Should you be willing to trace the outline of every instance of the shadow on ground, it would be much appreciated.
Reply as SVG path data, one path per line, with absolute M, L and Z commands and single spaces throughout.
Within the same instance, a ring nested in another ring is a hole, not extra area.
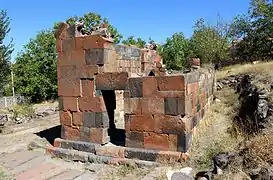
M 61 125 L 59 125 L 54 127 L 38 132 L 34 134 L 42 138 L 44 138 L 51 144 L 53 145 L 55 137 L 56 138 L 60 138 L 61 136 Z

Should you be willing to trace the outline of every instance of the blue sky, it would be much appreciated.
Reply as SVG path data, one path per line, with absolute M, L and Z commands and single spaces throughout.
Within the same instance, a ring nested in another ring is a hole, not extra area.
M 61 0 L 26 0 L 22 1 L 16 0 L 2 0 L 0 8 L 7 10 L 8 15 L 12 19 L 11 24 L 11 31 L 7 40 L 12 37 L 15 44 L 15 50 L 12 56 L 14 60 L 17 53 L 23 49 L 23 45 L 27 43 L 29 39 L 35 37 L 36 33 L 43 29 L 51 28 L 54 22 L 66 20 L 69 17 L 75 15 L 82 15 L 87 12 L 96 12 L 109 19 L 110 23 L 114 25 L 125 38 L 131 35 L 144 38 L 146 41 L 150 37 L 158 42 L 164 42 L 165 39 L 176 32 L 183 32 L 186 37 L 190 37 L 192 33 L 192 28 L 196 20 L 202 17 L 211 22 L 215 22 L 218 12 L 224 20 L 229 21 L 238 14 L 247 12 L 249 4 L 249 0 L 170 0 L 166 1 L 144 0 L 131 1 L 127 0 L 91 0 L 83 1 Z

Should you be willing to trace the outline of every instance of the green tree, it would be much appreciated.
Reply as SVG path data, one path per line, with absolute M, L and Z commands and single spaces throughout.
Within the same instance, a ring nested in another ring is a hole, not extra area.
M 44 100 L 55 99 L 57 96 L 57 81 L 56 62 L 57 55 L 55 47 L 55 39 L 52 30 L 44 30 L 39 32 L 35 38 L 30 40 L 24 47 L 24 50 L 17 56 L 16 61 L 13 67 L 14 72 L 15 76 L 15 89 L 16 93 L 17 93 L 30 98 L 32 102 L 39 102 Z
M 273 20 L 272 22 L 273 16 L 273 2 L 266 0 L 252 0 L 250 4 L 249 10 L 248 14 L 244 15 L 237 16 L 234 20 L 231 26 L 231 31 L 239 42 L 236 44 L 236 48 L 235 55 L 238 59 L 248 60 L 261 59 L 273 59 Z
M 194 54 L 196 57 L 200 58 L 201 62 L 204 63 L 218 62 L 227 58 L 228 57 L 229 35 L 228 25 L 225 23 L 220 19 L 218 19 L 216 25 L 211 25 L 205 22 L 205 20 L 201 18 L 195 23 L 193 36 L 191 38 L 191 42 Z
M 188 67 L 188 58 L 191 54 L 191 48 L 189 40 L 185 38 L 183 33 L 179 32 L 181 33 L 176 33 L 171 36 L 173 37 L 167 38 L 166 43 L 161 46 L 159 50 L 160 54 L 163 59 L 163 63 L 166 64 L 166 68 L 169 69 L 178 70 L 182 70 Z
M 108 29 L 112 36 L 113 34 L 114 38 L 114 42 L 118 44 L 121 40 L 123 38 L 122 36 L 114 26 L 109 23 L 108 19 L 102 17 L 100 14 L 94 13 L 88 12 L 90 13 L 87 13 L 82 16 L 77 16 L 71 17 L 66 20 L 67 23 L 71 25 L 75 24 L 75 22 L 80 21 L 84 21 L 84 24 L 86 28 L 86 30 L 90 32 L 92 27 L 94 27 L 98 26 L 103 23 L 107 24 L 108 25 Z M 54 27 L 54 29 L 57 29 L 59 24 L 60 23 L 56 23 Z
M 146 42 L 140 38 L 138 38 L 135 40 L 134 36 L 129 36 L 128 38 L 122 41 L 122 44 L 127 45 L 135 45 L 140 48 L 144 48 L 144 47 L 146 44 Z
M 10 31 L 10 27 L 9 29 L 10 23 L 10 19 L 7 15 L 7 12 L 3 10 L 0 10 L 0 88 L 0 95 L 3 95 L 6 84 L 7 85 L 9 78 L 10 74 L 11 66 L 10 67 L 11 54 L 13 51 L 13 45 L 11 40 L 10 43 L 6 44 L 4 44 L 4 41 L 7 35 Z

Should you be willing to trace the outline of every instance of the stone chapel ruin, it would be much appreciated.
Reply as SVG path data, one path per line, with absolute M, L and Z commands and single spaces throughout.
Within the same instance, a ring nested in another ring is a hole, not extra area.
M 179 161 L 185 152 L 189 150 L 196 125 L 204 116 L 213 98 L 215 79 L 214 70 L 201 69 L 184 74 L 167 75 L 162 65 L 162 60 L 154 48 L 139 49 L 131 46 L 115 45 L 108 33 L 103 33 L 107 29 L 99 33 L 85 34 L 81 23 L 71 26 L 63 22 L 56 34 L 58 57 L 58 91 L 60 108 L 61 138 L 56 139 L 53 146 L 47 151 L 59 157 L 62 149 L 71 149 L 91 153 L 95 156 L 124 159 L 136 159 L 150 161 L 156 161 L 164 159 Z M 125 136 L 125 146 L 103 146 L 111 141 L 109 130 L 115 129 L 114 119 L 116 110 L 124 112 Z M 121 98 L 117 99 L 114 92 L 121 92 Z

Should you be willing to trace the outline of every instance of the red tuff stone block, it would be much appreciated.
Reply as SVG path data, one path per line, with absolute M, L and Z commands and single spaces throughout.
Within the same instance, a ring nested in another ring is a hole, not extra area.
M 169 134 L 180 134 L 184 132 L 185 128 L 185 124 L 181 116 L 177 116 L 163 115 L 154 115 L 155 123 L 155 132 Z
M 90 136 L 91 140 L 92 143 L 103 144 L 105 144 L 109 142 L 110 140 L 109 136 L 108 135 L 108 128 L 91 128 L 91 132 Z
M 82 78 L 81 83 L 82 97 L 94 97 L 94 80 L 84 79 L 83 80 Z
M 69 63 L 70 61 L 70 65 L 75 65 L 80 66 L 85 65 L 85 51 L 83 50 L 75 50 L 77 51 L 72 51 L 71 50 L 70 55 L 69 59 L 70 57 Z
M 169 134 L 169 150 L 172 151 L 177 151 L 178 150 L 177 145 L 178 147 L 178 135 L 173 134 Z
M 76 72 L 77 72 L 76 76 L 79 78 L 94 78 L 94 75 L 98 74 L 99 67 L 96 65 L 81 65 L 83 66 L 78 66 Z
M 112 146 L 102 146 L 97 148 L 96 149 L 96 155 L 103 156 L 111 157 L 116 158 L 125 158 L 125 153 L 124 155 L 125 147 L 114 146 L 110 147 Z
M 64 112 L 65 111 L 75 111 L 73 112 L 79 111 L 79 109 L 78 98 L 74 97 L 62 97 L 63 105 Z
M 57 77 L 63 79 L 76 78 L 76 66 L 74 65 L 60 65 L 59 67 L 58 65 L 57 71 L 58 69 L 57 73 Z
M 129 117 L 130 125 L 130 129 L 131 131 L 135 131 L 152 132 L 154 130 L 155 122 L 152 115 L 151 115 L 145 114 L 147 115 L 130 115 Z
M 124 101 L 124 112 L 127 114 L 141 114 L 142 112 L 142 102 L 141 100 L 143 99 L 139 98 L 125 98 Z
M 75 49 L 78 50 L 84 50 L 84 45 L 85 37 L 75 37 Z
M 116 72 L 114 73 L 101 73 L 96 76 L 96 81 L 95 79 L 96 85 L 96 89 L 99 90 L 123 90 L 127 87 L 128 81 L 128 73 L 126 72 Z
M 59 113 L 60 119 L 60 124 L 62 125 L 71 126 L 72 124 L 72 115 L 69 111 L 65 112 L 64 111 L 60 111 Z
M 183 91 L 185 90 L 185 86 L 184 77 L 183 75 L 179 75 L 175 76 L 165 76 L 157 77 L 158 81 L 159 91 Z
M 179 162 L 181 157 L 181 152 L 164 151 L 163 151 L 159 151 L 157 155 L 157 160 L 155 161 L 163 163 L 175 162 Z
M 77 97 L 81 96 L 81 92 L 80 79 L 58 79 L 58 96 L 64 96 Z
M 107 39 L 99 35 L 90 35 L 92 36 L 87 36 L 84 38 L 83 47 L 85 49 L 100 48 L 113 49 L 113 43 Z
M 82 126 L 83 124 L 83 117 L 82 112 L 73 112 L 72 115 L 72 124 L 76 126 Z
M 157 97 L 166 98 L 183 98 L 183 100 L 185 96 L 185 92 L 183 91 L 159 91 L 155 94 Z
M 102 96 L 98 96 L 96 97 L 80 97 L 79 100 L 79 107 L 81 111 L 100 112 L 105 112 L 106 110 L 106 108 L 103 97 Z
M 164 114 L 164 98 L 161 98 L 153 97 L 151 98 L 142 98 L 142 104 L 141 102 L 142 108 L 142 114 Z
M 56 48 L 57 52 L 62 52 L 62 40 L 61 39 L 57 39 L 56 42 Z
M 147 133 L 144 133 L 144 148 L 158 150 L 169 150 L 169 146 L 168 135 L 166 134 Z
M 129 131 L 126 131 L 126 147 L 142 148 L 144 148 L 144 134 L 143 132 L 131 131 L 127 132 Z
M 80 132 L 79 128 L 72 127 L 63 125 L 62 127 L 64 132 L 63 132 L 65 139 L 69 140 L 73 140 L 76 141 L 80 139 Z
M 63 39 L 62 42 L 62 48 L 64 52 L 74 51 L 75 49 L 75 39 L 73 38 L 66 38 L 68 39 Z
M 142 80 L 142 89 L 143 97 L 149 97 L 156 94 L 158 90 L 158 87 L 156 78 L 153 76 L 149 76 L 151 77 L 143 77 Z

